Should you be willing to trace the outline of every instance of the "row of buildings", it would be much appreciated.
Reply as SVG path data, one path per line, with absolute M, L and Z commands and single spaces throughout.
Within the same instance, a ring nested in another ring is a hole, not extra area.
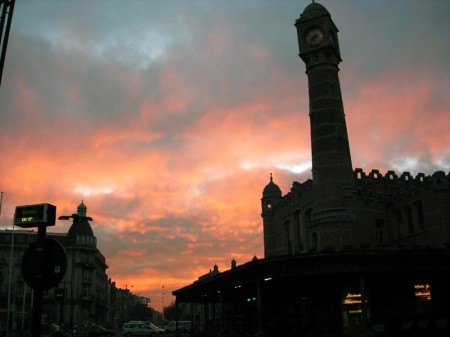
M 177 304 L 181 309 L 187 303 L 191 305 L 190 320 L 205 326 L 209 336 L 282 336 L 349 337 L 372 336 L 450 336 L 450 218 L 450 173 L 439 171 L 431 175 L 388 172 L 384 174 L 375 169 L 367 173 L 360 169 L 353 169 L 338 72 L 341 59 L 337 29 L 326 7 L 312 1 L 296 21 L 300 57 L 305 64 L 309 90 L 312 162 L 312 178 L 302 183 L 294 181 L 289 192 L 284 195 L 272 176 L 263 190 L 261 204 L 265 257 L 237 266 L 233 263 L 231 269 L 221 272 L 217 270 L 174 292 Z
M 56 287 L 44 292 L 43 297 L 42 317 L 43 329 L 51 323 L 73 326 L 85 322 L 94 322 L 115 329 L 120 328 L 122 323 L 129 320 L 129 309 L 137 303 L 150 305 L 150 299 L 132 294 L 128 288 L 120 289 L 108 276 L 106 272 L 108 266 L 104 256 L 97 247 L 97 240 L 89 223 L 86 205 L 82 202 L 78 207 L 72 225 L 67 233 L 47 233 L 47 237 L 56 240 L 64 247 L 67 258 L 67 269 L 63 279 Z M 30 230 L 6 230 L 0 231 L 0 336 L 7 332 L 11 337 L 16 332 L 29 331 L 32 308 L 33 294 L 33 289 L 25 282 L 22 271 L 23 256 L 28 247 L 37 240 L 37 232 Z M 63 295 L 57 297 L 57 293 Z

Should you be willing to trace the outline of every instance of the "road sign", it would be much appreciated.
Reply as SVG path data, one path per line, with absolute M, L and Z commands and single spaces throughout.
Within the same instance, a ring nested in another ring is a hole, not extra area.
M 25 228 L 35 227 L 43 225 L 46 226 L 54 226 L 56 219 L 56 206 L 46 203 L 41 204 L 30 205 L 20 206 L 16 206 L 14 218 L 14 225 Z
M 57 241 L 46 237 L 43 243 L 43 249 L 40 248 L 40 245 L 37 241 L 30 245 L 25 252 L 22 262 L 22 270 L 23 276 L 27 284 L 34 289 L 47 290 L 54 288 L 63 278 L 67 269 L 67 259 L 65 251 L 62 245 Z

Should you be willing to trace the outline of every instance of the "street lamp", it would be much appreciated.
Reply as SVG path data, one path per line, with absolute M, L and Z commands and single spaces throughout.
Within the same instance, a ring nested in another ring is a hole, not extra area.
M 71 284 L 70 307 L 70 325 L 72 332 L 73 337 L 73 315 L 74 293 L 74 280 L 75 262 L 75 258 L 77 239 L 77 225 L 82 221 L 94 221 L 91 217 L 84 216 L 76 213 L 69 216 L 66 215 L 58 217 L 58 220 L 68 220 L 73 219 L 74 235 L 72 244 L 72 248 L 73 252 L 72 251 Z

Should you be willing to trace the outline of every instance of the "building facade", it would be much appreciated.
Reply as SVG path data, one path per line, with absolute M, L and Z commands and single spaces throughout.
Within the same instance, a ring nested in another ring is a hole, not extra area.
M 86 322 L 94 322 L 110 328 L 119 328 L 121 323 L 129 319 L 127 311 L 129 307 L 137 298 L 126 289 L 118 289 L 108 276 L 106 272 L 108 267 L 104 256 L 97 247 L 97 240 L 90 225 L 86 205 L 82 202 L 77 208 L 77 212 L 71 216 L 73 223 L 67 233 L 47 233 L 46 237 L 56 240 L 64 247 L 67 259 L 67 269 L 63 279 L 55 288 L 44 291 L 42 312 L 43 334 L 50 323 L 61 324 L 72 326 Z M 10 336 L 18 332 L 29 331 L 33 296 L 33 290 L 24 280 L 22 273 L 22 259 L 26 250 L 37 238 L 37 231 L 27 230 L 6 230 L 0 232 L 0 335 L 8 331 Z M 62 293 L 63 299 L 56 298 L 57 292 Z
M 213 325 L 210 336 L 324 336 L 328 337 L 391 336 L 450 336 L 450 330 L 450 244 L 450 174 L 440 171 L 431 175 L 389 172 L 382 174 L 377 170 L 366 173 L 361 169 L 353 169 L 338 73 L 341 60 L 337 28 L 326 7 L 314 2 L 307 6 L 295 23 L 297 29 L 300 57 L 305 64 L 309 90 L 312 164 L 312 178 L 302 183 L 294 182 L 289 192 L 284 195 L 272 176 L 263 190 L 261 202 L 265 257 L 197 281 L 174 292 L 178 302 L 204 305 L 204 326 Z

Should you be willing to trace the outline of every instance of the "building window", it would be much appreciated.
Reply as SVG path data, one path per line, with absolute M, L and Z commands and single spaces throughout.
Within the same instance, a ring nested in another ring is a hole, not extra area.
M 317 250 L 317 233 L 315 232 L 313 232 L 311 236 L 311 248 L 315 250 Z
M 377 245 L 381 245 L 385 243 L 386 243 L 385 232 L 385 227 L 384 220 L 380 219 L 377 219 L 375 224 L 376 238 Z
M 306 211 L 304 216 L 305 220 L 305 226 L 309 226 L 311 222 L 312 210 L 313 209 L 309 209 L 307 210 Z
M 405 210 L 407 219 L 408 230 L 409 234 L 415 233 L 414 232 L 414 226 L 413 217 L 412 208 L 410 205 L 406 205 L 408 206 L 405 206 Z
M 392 212 L 394 213 L 395 221 L 397 225 L 398 233 L 399 237 L 402 237 L 404 233 L 403 231 L 402 214 L 401 210 L 400 209 L 396 209 Z
M 302 249 L 301 237 L 302 238 L 301 232 L 301 228 L 300 211 L 298 210 L 294 212 L 294 234 L 296 246 L 295 250 L 297 251 L 301 251 Z
M 291 239 L 290 222 L 288 221 L 286 221 L 283 226 L 284 236 L 284 245 L 286 254 L 292 254 L 292 244 Z
M 422 202 L 419 200 L 414 202 L 414 206 L 416 214 L 418 221 L 418 226 L 420 231 L 423 231 L 425 228 L 424 214 L 423 211 Z

